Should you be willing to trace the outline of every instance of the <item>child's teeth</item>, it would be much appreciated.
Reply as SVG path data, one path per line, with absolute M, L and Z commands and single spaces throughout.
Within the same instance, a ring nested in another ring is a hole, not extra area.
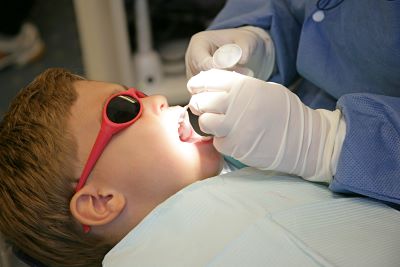
M 187 120 L 185 120 L 180 123 L 179 134 L 180 138 L 182 141 L 186 141 L 191 137 L 192 133 L 192 129 L 190 125 Z
M 188 116 L 187 109 L 188 111 L 189 105 L 187 105 L 183 107 L 183 110 L 180 118 L 179 119 L 179 123 L 184 121 Z

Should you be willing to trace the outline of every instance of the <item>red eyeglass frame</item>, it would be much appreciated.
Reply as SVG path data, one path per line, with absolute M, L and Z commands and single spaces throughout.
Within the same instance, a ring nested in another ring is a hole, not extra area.
M 143 104 L 141 98 L 148 96 L 140 91 L 134 88 L 127 89 L 128 90 L 111 95 L 107 100 L 103 108 L 102 113 L 102 121 L 100 130 L 96 138 L 96 140 L 92 148 L 85 165 L 77 184 L 75 188 L 75 192 L 78 192 L 85 184 L 98 159 L 113 135 L 117 133 L 131 125 L 140 118 L 143 110 Z M 119 96 L 129 96 L 133 98 L 139 102 L 140 106 L 139 112 L 136 117 L 129 121 L 124 123 L 114 123 L 108 118 L 106 110 L 109 103 L 112 99 Z M 90 231 L 90 227 L 87 225 L 83 225 L 84 231 L 86 233 Z

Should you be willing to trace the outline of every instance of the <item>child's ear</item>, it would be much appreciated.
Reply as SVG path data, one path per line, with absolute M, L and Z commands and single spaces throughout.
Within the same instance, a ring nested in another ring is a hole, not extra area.
M 70 210 L 73 216 L 82 224 L 92 226 L 98 226 L 108 224 L 118 217 L 118 216 L 122 211 L 125 206 L 126 202 L 125 198 L 123 194 L 114 190 L 105 188 L 99 189 L 90 184 L 86 184 L 82 189 L 75 193 L 70 202 Z

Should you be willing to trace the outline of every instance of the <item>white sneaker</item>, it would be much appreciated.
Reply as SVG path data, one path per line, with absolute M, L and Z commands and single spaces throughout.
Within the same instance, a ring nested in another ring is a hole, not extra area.
M 0 35 L 0 71 L 6 67 L 14 65 L 18 66 L 22 66 L 33 61 L 38 58 L 43 54 L 44 50 L 44 44 L 41 38 L 37 29 L 33 24 L 29 23 L 25 23 L 22 27 L 20 33 L 15 37 L 9 38 Z

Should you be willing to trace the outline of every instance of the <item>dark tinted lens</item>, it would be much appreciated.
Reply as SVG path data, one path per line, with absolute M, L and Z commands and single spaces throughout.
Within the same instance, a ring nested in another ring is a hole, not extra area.
M 120 95 L 111 99 L 106 109 L 106 113 L 109 120 L 115 123 L 124 123 L 133 120 L 138 114 L 140 110 L 140 103 L 135 99 L 129 96 L 124 95 Z

